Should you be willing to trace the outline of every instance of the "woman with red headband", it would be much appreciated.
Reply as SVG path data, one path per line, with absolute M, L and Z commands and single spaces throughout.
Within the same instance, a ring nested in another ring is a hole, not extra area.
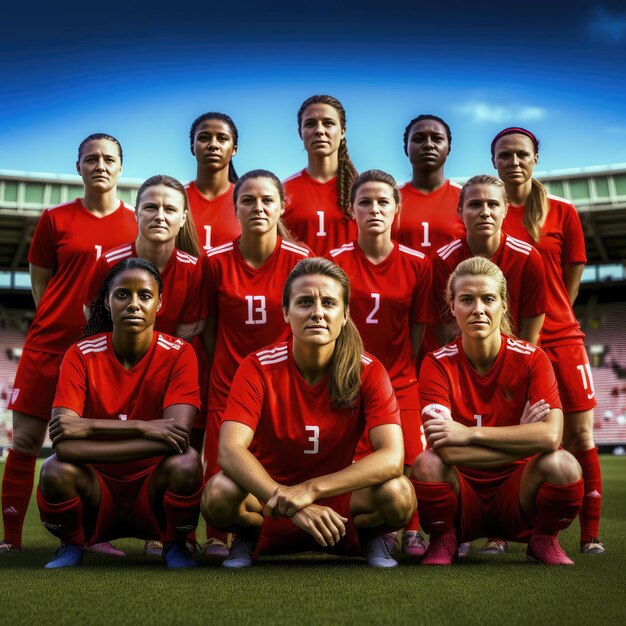
M 585 495 L 580 515 L 580 551 L 587 554 L 603 554 L 605 549 L 598 536 L 602 491 L 601 471 L 593 437 L 593 412 L 596 402 L 590 367 L 583 341 L 584 337 L 572 308 L 577 295 L 586 257 L 585 244 L 579 216 L 574 206 L 567 200 L 548 194 L 541 183 L 532 178 L 533 170 L 538 161 L 539 142 L 533 133 L 524 128 L 512 127 L 499 132 L 491 143 L 492 162 L 504 184 L 509 201 L 509 210 L 502 227 L 510 234 L 535 246 L 543 258 L 547 282 L 553 286 L 548 293 L 546 316 L 540 335 L 540 344 L 552 362 L 558 382 L 564 415 L 563 446 L 576 457 L 582 468 L 585 487 Z

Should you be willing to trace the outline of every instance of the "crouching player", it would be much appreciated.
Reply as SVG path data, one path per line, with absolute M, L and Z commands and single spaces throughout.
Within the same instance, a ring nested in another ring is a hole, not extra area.
M 447 286 L 447 300 L 462 335 L 456 341 L 428 355 L 420 371 L 420 401 L 429 450 L 416 458 L 411 475 L 419 504 L 421 525 L 432 537 L 422 564 L 447 565 L 452 563 L 458 544 L 486 535 L 527 543 L 527 559 L 551 565 L 569 565 L 573 564 L 558 543 L 557 534 L 576 518 L 582 503 L 583 485 L 580 466 L 572 455 L 559 447 L 562 436 L 563 416 L 554 374 L 548 358 L 542 350 L 526 342 L 509 336 L 506 281 L 499 267 L 482 257 L 473 257 L 460 263 L 450 277 Z
M 41 518 L 48 531 L 61 539 L 62 544 L 46 568 L 72 567 L 81 563 L 84 545 L 118 537 L 161 538 L 164 543 L 163 558 L 169 568 L 195 566 L 185 544 L 185 537 L 197 524 L 202 483 L 202 470 L 199 455 L 189 444 L 189 433 L 199 405 L 196 357 L 191 347 L 181 340 L 154 331 L 155 317 L 161 305 L 162 281 L 157 269 L 145 259 L 131 258 L 122 261 L 109 272 L 97 298 L 91 305 L 89 321 L 82 338 L 67 351 L 62 364 L 50 424 L 50 434 L 56 454 L 43 465 L 37 497 Z
M 387 372 L 375 358 L 363 353 L 362 341 L 348 313 L 350 286 L 344 271 L 326 259 L 316 258 L 301 260 L 290 273 L 283 292 L 283 312 L 294 338 L 253 353 L 242 362 L 234 379 L 220 431 L 218 461 L 222 470 L 208 481 L 203 495 L 202 512 L 209 525 L 237 532 L 234 544 L 224 566 L 234 568 L 247 567 L 256 555 L 322 550 L 345 555 L 364 555 L 369 565 L 388 568 L 397 565 L 390 552 L 396 540 L 392 530 L 405 526 L 415 509 L 415 497 L 409 480 L 402 475 L 404 452 L 398 405 Z M 374 452 L 352 464 L 355 448 L 363 432 L 367 431 Z

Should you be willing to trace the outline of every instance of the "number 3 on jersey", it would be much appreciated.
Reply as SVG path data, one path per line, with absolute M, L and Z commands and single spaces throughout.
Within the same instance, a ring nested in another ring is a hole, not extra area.
M 250 325 L 267 324 L 266 299 L 264 295 L 258 296 L 246 295 L 245 298 L 247 302 L 248 317 L 246 321 L 246 325 Z
M 319 426 L 313 425 L 307 425 L 304 429 L 312 435 L 308 437 L 308 441 L 312 444 L 310 448 L 304 450 L 304 454 L 317 454 L 319 450 Z

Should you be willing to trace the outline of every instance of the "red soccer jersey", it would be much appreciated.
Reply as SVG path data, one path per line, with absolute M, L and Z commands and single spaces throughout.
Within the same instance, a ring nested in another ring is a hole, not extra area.
M 207 307 L 207 317 L 217 319 L 217 335 L 209 383 L 208 410 L 223 410 L 238 366 L 247 355 L 269 343 L 288 339 L 291 329 L 285 322 L 282 310 L 282 293 L 287 277 L 298 261 L 311 255 L 306 248 L 284 240 L 279 237 L 274 251 L 260 268 L 255 269 L 246 262 L 239 249 L 238 240 L 210 250 L 201 261 L 203 291 Z
M 462 348 L 462 338 L 427 355 L 420 370 L 420 402 L 422 410 L 430 404 L 442 405 L 450 409 L 453 420 L 469 427 L 479 426 L 490 427 L 518 425 L 527 401 L 532 404 L 543 398 L 552 408 L 562 408 L 554 372 L 547 355 L 539 348 L 522 340 L 512 338 L 502 335 L 502 344 L 497 359 L 486 374 L 481 375 L 472 366 Z M 509 474 L 511 465 L 494 469 L 482 470 L 463 468 L 464 473 L 478 477 L 492 477 Z
M 346 272 L 351 282 L 350 314 L 360 333 L 366 350 L 376 356 L 387 369 L 401 409 L 418 409 L 417 378 L 410 333 L 410 324 L 426 324 L 434 321 L 430 305 L 430 295 L 432 280 L 431 264 L 425 255 L 395 242 L 392 253 L 382 262 L 376 265 L 367 258 L 355 241 L 330 252 L 330 258 Z
M 285 211 L 283 219 L 295 238 L 307 245 L 317 256 L 327 255 L 332 250 L 357 238 L 357 228 L 354 220 L 346 218 L 338 203 L 337 181 L 336 177 L 325 183 L 321 183 L 310 176 L 305 169 L 283 182 L 285 193 Z
M 155 330 L 174 335 L 179 324 L 188 324 L 200 321 L 203 317 L 202 297 L 199 272 L 196 270 L 197 258 L 175 248 L 173 253 L 161 274 L 163 283 L 162 305 L 156 316 Z M 113 249 L 101 256 L 96 263 L 89 278 L 87 291 L 84 303 L 86 307 L 97 296 L 106 275 L 116 264 L 124 259 L 138 256 L 133 242 Z
M 538 242 L 533 241 L 523 225 L 524 206 L 518 207 L 510 205 L 503 227 L 514 236 L 534 245 L 542 257 L 548 286 L 546 316 L 540 336 L 540 345 L 545 347 L 581 343 L 584 337 L 573 311 L 563 277 L 563 269 L 567 263 L 587 263 L 585 243 L 579 216 L 574 206 L 564 199 L 549 195 L 548 200 L 549 209 Z
M 187 404 L 199 408 L 198 376 L 197 361 L 192 347 L 182 340 L 155 331 L 150 347 L 139 363 L 129 370 L 125 369 L 115 356 L 110 332 L 92 336 L 71 346 L 67 352 L 62 363 L 53 407 L 69 408 L 85 419 L 138 420 L 162 419 L 166 408 L 178 404 Z M 119 480 L 123 479 L 132 480 L 157 463 L 161 457 L 152 457 L 127 462 L 94 464 L 95 468 L 103 474 Z
M 39 220 L 31 244 L 28 259 L 31 264 L 52 270 L 51 277 L 36 310 L 34 319 L 27 336 L 25 347 L 31 349 L 54 354 L 63 354 L 80 335 L 85 322 L 82 306 L 85 299 L 86 279 L 98 257 L 104 252 L 136 237 L 137 225 L 134 211 L 122 203 L 117 210 L 105 217 L 99 218 L 85 208 L 80 199 L 44 211 Z
M 291 342 L 283 342 L 268 347 L 246 358 L 237 371 L 223 419 L 243 423 L 256 431 L 250 449 L 273 479 L 282 484 L 294 485 L 309 479 L 339 471 L 351 464 L 356 446 L 362 434 L 377 426 L 385 424 L 400 424 L 398 405 L 387 373 L 382 365 L 371 355 L 362 355 L 361 391 L 354 408 L 332 408 L 328 386 L 328 374 L 312 387 L 303 378 L 293 360 Z
M 228 190 L 211 200 L 207 199 L 198 189 L 193 181 L 186 186 L 191 212 L 198 235 L 198 245 L 206 251 L 238 238 L 241 233 L 241 228 L 236 216 L 233 199 L 234 184 L 230 184 Z
M 401 198 L 401 208 L 394 222 L 392 229 L 392 237 L 400 243 L 422 252 L 429 257 L 433 257 L 439 247 L 453 239 L 461 237 L 465 234 L 465 228 L 458 213 L 458 207 L 461 187 L 448 179 L 441 188 L 429 194 L 425 194 L 408 183 L 402 186 L 400 190 Z
M 547 289 L 542 258 L 534 247 L 502 232 L 500 244 L 496 252 L 490 260 L 500 268 L 506 278 L 509 298 L 509 311 L 516 331 L 519 331 L 521 319 L 540 315 L 546 312 L 546 293 Z M 434 309 L 439 312 L 442 323 L 448 323 L 452 319 L 445 301 L 445 292 L 448 278 L 460 262 L 473 256 L 465 237 L 453 241 L 439 249 L 433 260 L 433 287 Z

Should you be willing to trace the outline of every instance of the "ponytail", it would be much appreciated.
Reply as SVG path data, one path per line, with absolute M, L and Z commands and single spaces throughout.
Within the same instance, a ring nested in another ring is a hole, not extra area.
M 547 192 L 545 188 L 540 182 L 533 178 L 531 179 L 532 185 L 530 195 L 526 203 L 523 218 L 523 222 L 524 226 L 536 243 L 540 238 L 541 230 L 545 222 L 548 211 L 547 196 Z

